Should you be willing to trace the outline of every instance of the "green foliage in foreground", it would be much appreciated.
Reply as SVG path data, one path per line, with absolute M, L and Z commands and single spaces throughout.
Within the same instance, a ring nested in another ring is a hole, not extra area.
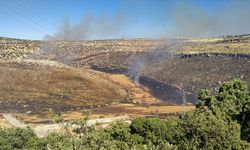
M 250 98 L 247 84 L 245 82 L 238 80 L 234 80 L 224 84 L 221 86 L 217 95 L 211 95 L 209 91 L 207 90 L 202 91 L 199 96 L 199 102 L 195 111 L 184 114 L 177 119 L 172 119 L 162 120 L 158 118 L 135 118 L 130 125 L 120 122 L 113 124 L 108 128 L 104 129 L 98 129 L 86 127 L 82 122 L 79 130 L 75 130 L 77 134 L 73 135 L 53 133 L 43 138 L 37 138 L 30 129 L 20 129 L 16 128 L 6 129 L 0 129 L 0 149 L 7 150 L 23 149 L 38 150 L 68 150 L 75 149 L 79 150 L 106 149 L 110 150 L 121 149 L 125 150 L 130 149 L 139 150 L 144 149 L 155 150 L 153 149 L 168 150 L 175 150 L 179 149 L 184 150 L 196 150 L 201 149 L 208 150 L 221 149 L 219 150 L 230 149 L 250 149 L 250 117 Z
M 250 142 L 250 99 L 248 87 L 246 83 L 240 80 L 233 80 L 233 81 L 225 83 L 220 87 L 218 95 L 214 96 L 212 96 L 208 90 L 202 91 L 200 95 L 199 102 L 197 106 L 197 110 L 196 111 L 201 113 L 210 112 L 214 115 L 220 119 L 222 119 L 225 121 L 230 122 L 235 121 L 241 125 L 241 138 L 249 142 Z

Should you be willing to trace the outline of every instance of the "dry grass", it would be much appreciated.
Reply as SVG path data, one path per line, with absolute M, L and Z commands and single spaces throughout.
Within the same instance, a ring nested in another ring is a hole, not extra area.
M 152 105 L 144 106 L 136 104 L 114 104 L 104 107 L 95 108 L 91 109 L 77 110 L 68 112 L 64 112 L 62 113 L 64 120 L 68 121 L 71 120 L 78 120 L 86 117 L 90 114 L 89 119 L 105 118 L 118 116 L 125 115 L 133 116 L 134 117 L 139 116 L 162 115 L 178 113 L 195 110 L 195 106 L 170 106 L 166 105 L 156 106 Z M 33 124 L 42 124 L 50 122 L 53 122 L 53 118 L 50 113 L 50 115 L 38 116 L 39 115 L 34 115 L 14 114 L 23 121 L 28 123 L 32 125 Z
M 130 80 L 125 75 L 117 74 L 110 75 L 95 71 L 90 71 L 92 75 L 97 75 L 109 80 L 115 83 L 130 93 L 130 96 L 138 102 L 138 104 L 134 104 L 114 103 L 114 102 L 110 105 L 103 106 L 99 105 L 97 107 L 86 109 L 81 109 L 69 111 L 61 112 L 65 120 L 77 120 L 85 117 L 91 114 L 91 119 L 101 118 L 106 117 L 112 117 L 120 115 L 140 116 L 149 115 L 157 115 L 173 113 L 177 113 L 185 111 L 190 111 L 196 108 L 193 106 L 186 106 L 185 108 L 182 106 L 171 106 L 165 103 L 161 103 L 155 98 L 150 94 L 149 90 L 142 86 L 137 84 Z M 36 123 L 41 124 L 39 123 L 53 122 L 53 114 L 48 112 L 47 114 L 41 115 L 35 115 L 15 114 L 25 122 L 31 123 Z
M 95 74 L 90 74 L 92 73 L 85 69 L 78 69 L 63 67 L 60 68 L 49 65 L 44 65 L 28 62 L 30 63 L 1 63 L 0 70 L 0 96 L 1 94 L 0 101 L 2 100 L 1 109 L 6 110 L 14 110 L 38 112 L 48 111 L 51 107 L 57 111 L 69 110 L 72 108 L 83 107 L 81 106 L 99 105 L 119 101 L 125 97 L 127 92 L 118 85 L 113 83 Z
M 127 77 L 123 74 L 115 74 L 111 75 L 108 75 L 109 79 L 123 87 L 128 91 L 130 92 L 130 97 L 137 101 L 137 102 L 150 104 L 151 103 L 155 103 L 160 101 L 155 98 L 155 97 L 151 95 L 150 90 L 145 87 L 144 87 L 141 85 L 134 83 L 134 81 L 132 81 Z
M 149 106 L 144 106 L 133 104 L 115 104 L 117 105 L 112 105 L 106 108 L 100 108 L 92 111 L 94 115 L 95 114 L 120 114 L 137 115 L 151 115 L 156 113 L 160 114 L 171 113 L 176 113 L 186 111 L 190 111 L 195 109 L 195 106 L 186 106 L 185 108 L 182 106 L 169 106 L 165 105 L 159 106 L 147 105 Z
M 201 39 L 192 39 L 190 40 L 191 44 L 188 44 L 184 46 L 185 47 L 181 49 L 177 52 L 180 53 L 190 54 L 203 53 L 216 53 L 235 54 L 235 53 L 242 54 L 250 54 L 250 37 L 249 36 L 242 38 L 243 39 L 239 41 L 228 41 L 228 39 L 226 38 L 211 38 L 205 39 L 207 38 Z
M 7 128 L 11 127 L 11 126 L 5 119 L 1 118 L 0 119 L 0 128 Z

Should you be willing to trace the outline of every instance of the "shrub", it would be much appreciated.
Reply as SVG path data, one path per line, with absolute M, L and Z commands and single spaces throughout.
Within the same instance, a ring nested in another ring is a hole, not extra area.
M 154 144 L 158 144 L 162 141 L 164 141 L 168 139 L 168 129 L 165 122 L 160 120 L 159 118 L 135 118 L 137 119 L 133 120 L 130 127 L 132 135 L 133 134 L 137 134 L 143 138 L 143 144 L 152 142 Z
M 213 115 L 211 111 L 201 113 L 199 112 L 186 113 L 188 114 L 184 115 L 179 124 L 179 133 L 181 133 L 177 135 L 176 140 L 178 140 L 180 149 L 188 149 L 186 150 L 193 149 L 202 149 L 207 150 L 212 149 L 210 150 L 217 149 L 241 149 L 246 145 L 242 145 L 242 142 L 240 136 L 240 125 L 236 123 L 238 122 L 232 121 L 228 121 L 228 122 L 221 118 L 214 115 Z
M 9 129 L 0 129 L 0 148 L 3 149 L 8 150 L 23 149 L 27 147 L 28 147 L 29 143 L 30 139 L 31 140 L 35 141 L 37 138 L 34 133 L 31 129 L 30 129 L 12 128 L 7 128 Z
M 236 121 L 241 125 L 241 138 L 250 142 L 250 97 L 248 87 L 246 82 L 239 80 L 232 80 L 234 81 L 227 82 L 222 85 L 219 90 L 219 92 L 217 96 L 211 96 L 210 92 L 206 90 L 201 92 L 199 98 L 199 102 L 197 106 L 197 111 L 201 112 L 204 111 L 208 110 L 212 111 L 213 114 L 222 119 Z

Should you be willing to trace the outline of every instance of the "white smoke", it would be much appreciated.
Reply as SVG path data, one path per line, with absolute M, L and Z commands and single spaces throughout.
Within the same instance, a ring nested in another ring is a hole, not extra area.
M 227 1 L 224 6 L 217 10 L 213 10 L 213 7 L 210 8 L 214 12 L 208 11 L 203 7 L 199 6 L 196 4 L 190 3 L 190 1 L 181 1 L 181 3 L 177 3 L 175 6 L 167 16 L 171 23 L 171 28 L 168 34 L 173 37 L 179 36 L 198 37 L 216 36 L 229 35 L 236 35 L 250 33 L 250 17 L 249 13 L 250 1 L 246 0 L 234 0 L 232 1 Z M 215 2 L 214 7 L 218 4 Z
M 130 78 L 134 80 L 137 84 L 140 83 L 140 76 L 144 74 L 146 69 L 151 66 L 167 60 L 173 59 L 175 55 L 177 50 L 185 44 L 186 42 L 185 40 L 169 39 L 168 39 L 161 42 L 153 49 L 148 52 L 147 52 L 134 56 L 131 64 L 129 65 L 128 70 L 128 74 Z

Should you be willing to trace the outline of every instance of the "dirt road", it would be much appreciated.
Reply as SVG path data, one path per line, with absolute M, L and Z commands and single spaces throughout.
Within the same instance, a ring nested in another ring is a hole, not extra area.
M 15 127 L 22 128 L 26 128 L 29 126 L 24 123 L 16 119 L 16 118 L 9 114 L 3 114 L 3 116 L 6 120 L 7 121 L 13 126 Z
M 50 133 L 53 132 L 63 129 L 64 127 L 68 125 L 68 127 L 72 127 L 74 128 L 78 127 L 77 125 L 73 124 L 61 123 L 57 123 L 59 124 L 55 124 L 41 125 L 33 127 L 33 129 L 35 133 L 38 137 L 44 137 Z M 125 115 L 126 116 L 121 116 L 106 118 L 99 119 L 89 120 L 86 122 L 87 126 L 92 126 L 96 124 L 106 124 L 110 123 L 120 120 L 126 121 L 124 120 L 129 120 L 129 116 Z
M 66 125 L 70 125 L 67 127 L 76 127 L 78 126 L 74 124 L 60 123 L 57 123 L 53 124 L 41 125 L 35 126 L 31 126 L 31 130 L 32 128 L 33 130 L 38 137 L 44 137 L 48 135 L 49 133 L 57 131 L 63 129 Z M 129 116 L 125 115 L 126 116 L 121 116 L 105 118 L 100 119 L 88 120 L 86 124 L 88 125 L 86 126 L 92 126 L 96 124 L 106 124 L 120 120 L 126 121 L 124 120 L 129 120 Z M 3 116 L 12 126 L 20 128 L 26 128 L 30 126 L 18 120 L 10 114 L 3 114 Z

